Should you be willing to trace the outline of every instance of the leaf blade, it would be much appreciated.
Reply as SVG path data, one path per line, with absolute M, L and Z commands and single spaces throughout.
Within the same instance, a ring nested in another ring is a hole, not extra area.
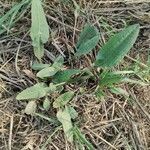
M 36 111 L 37 106 L 36 101 L 29 101 L 27 105 L 26 104 L 25 113 L 29 115 L 33 115 Z
M 50 108 L 50 103 L 51 105 L 49 98 L 48 100 L 47 96 L 43 102 L 43 107 L 47 112 Z
M 43 57 L 44 53 L 44 49 L 43 44 L 47 42 L 49 37 L 49 27 L 47 22 L 46 19 L 42 5 L 41 0 L 32 0 L 31 13 L 32 23 L 31 27 L 31 31 L 30 35 L 32 40 L 32 42 L 34 49 L 35 56 L 39 59 L 41 59 Z
M 89 24 L 86 24 L 81 33 L 78 41 L 76 46 L 77 50 L 76 54 L 75 55 L 79 57 L 82 55 L 84 55 L 90 52 L 97 44 L 99 40 L 100 36 L 100 35 L 97 29 L 93 26 Z
M 128 27 L 122 31 L 118 33 L 109 40 L 108 41 L 101 49 L 98 53 L 97 58 L 96 56 L 95 66 L 108 67 L 112 67 L 116 65 L 127 53 L 132 47 L 136 40 L 138 36 L 139 32 L 139 26 L 140 25 L 136 24 Z
M 74 92 L 70 91 L 67 92 L 59 96 L 53 103 L 53 107 L 55 108 L 59 108 L 66 105 L 73 97 L 74 96 Z
M 46 88 L 44 83 L 39 83 L 35 84 L 35 85 L 28 88 L 24 90 L 20 93 L 19 93 L 16 98 L 17 100 L 21 100 L 36 99 L 41 98 L 45 96 L 46 94 L 45 88 Z
M 94 150 L 95 148 L 93 146 L 85 137 L 81 132 L 77 126 L 74 127 L 74 132 L 75 136 L 80 143 L 81 141 L 81 143 L 86 145 L 88 149 L 89 150 Z
M 69 81 L 72 76 L 81 72 L 81 70 L 77 69 L 70 69 L 62 71 L 61 71 L 55 74 L 53 78 L 53 82 L 58 83 L 66 82 Z
M 57 73 L 57 69 L 56 69 L 53 67 L 47 67 L 38 72 L 36 76 L 42 79 L 45 78 L 50 77 L 56 74 Z
M 120 83 L 124 78 L 124 77 L 118 74 L 114 74 L 113 72 L 107 72 L 103 77 L 101 74 L 100 79 L 101 79 L 99 83 L 99 84 L 101 87 L 106 86 L 112 86 L 114 84 Z
M 34 63 L 31 67 L 33 70 L 38 71 L 39 71 L 45 68 L 50 66 L 50 64 L 46 64 L 38 63 Z
M 57 113 L 57 117 L 58 119 L 62 124 L 64 132 L 68 141 L 72 143 L 73 141 L 73 126 L 71 121 L 71 117 L 68 111 L 68 109 L 66 106 L 64 110 L 62 110 L 60 109 Z

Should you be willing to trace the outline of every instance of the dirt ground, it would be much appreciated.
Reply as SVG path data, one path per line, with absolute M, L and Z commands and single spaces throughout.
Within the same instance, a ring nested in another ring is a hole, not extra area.
M 34 84 L 37 80 L 35 76 L 37 74 L 30 68 L 31 64 L 35 59 L 29 33 L 31 24 L 30 7 L 20 20 L 8 31 L 8 35 L 6 32 L 0 35 L 0 150 L 39 150 L 43 144 L 46 144 L 46 150 L 76 150 L 75 145 L 70 145 L 66 140 L 62 128 L 55 131 L 55 127 L 46 120 L 36 116 L 25 115 L 24 111 L 27 101 L 17 101 L 15 98 L 18 92 Z M 140 26 L 140 34 L 137 41 L 132 50 L 119 66 L 115 68 L 116 70 L 127 69 L 131 69 L 135 70 L 138 65 L 140 69 L 138 75 L 131 78 L 140 79 L 139 76 L 144 80 L 149 81 L 150 77 L 144 73 L 145 69 L 142 65 L 147 63 L 150 47 L 150 0 L 82 0 L 76 1 L 82 10 L 84 12 L 79 15 L 77 19 L 74 16 L 74 7 L 71 1 L 63 0 L 44 0 L 44 8 L 50 28 L 56 43 L 54 44 L 51 39 L 45 45 L 45 55 L 43 59 L 43 63 L 52 63 L 55 57 L 62 53 L 66 56 L 66 67 L 82 67 L 87 66 L 87 61 L 93 61 L 94 56 L 89 55 L 73 63 L 70 59 L 70 54 L 75 43 L 82 28 L 87 21 L 95 25 L 100 31 L 101 35 L 100 46 L 114 33 L 120 30 L 127 25 L 138 23 Z M 126 90 L 130 94 L 129 98 L 115 95 L 106 90 L 106 95 L 103 99 L 98 101 L 91 93 L 95 83 L 89 83 L 89 81 L 85 81 L 82 85 L 70 85 L 67 88 L 74 90 L 80 90 L 81 86 L 86 92 L 82 94 L 78 94 L 71 103 L 79 114 L 77 119 L 78 125 L 81 130 L 85 135 L 88 140 L 92 143 L 96 150 L 150 150 L 150 86 L 144 86 L 133 84 L 120 84 L 119 86 Z M 0 0 L 0 16 L 4 15 L 12 6 L 14 2 L 5 0 Z M 47 112 L 43 111 L 46 116 L 55 116 L 55 111 L 53 109 Z M 137 60 L 141 62 L 137 65 Z

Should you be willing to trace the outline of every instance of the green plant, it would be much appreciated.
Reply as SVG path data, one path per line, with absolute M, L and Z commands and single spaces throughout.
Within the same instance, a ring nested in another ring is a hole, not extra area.
M 102 47 L 97 56 L 95 63 L 96 66 L 105 67 L 111 67 L 115 66 L 118 62 L 122 60 L 122 59 L 132 47 L 136 40 L 139 33 L 139 25 L 137 24 L 130 26 L 121 32 L 115 35 Z
M 35 101 L 31 103 L 29 100 L 26 110 L 29 115 L 29 113 L 34 114 L 36 106 L 35 104 L 38 99 L 43 99 L 43 108 L 48 111 L 50 107 L 52 101 L 50 97 L 52 93 L 60 93 L 60 95 L 53 103 L 53 108 L 57 109 L 57 117 L 59 121 L 62 124 L 64 132 L 69 142 L 72 142 L 75 137 L 86 143 L 89 149 L 92 149 L 91 146 L 83 136 L 79 135 L 79 130 L 77 130 L 71 121 L 77 117 L 77 113 L 74 109 L 69 103 L 76 94 L 72 91 L 68 91 L 64 92 L 63 87 L 67 84 L 77 82 L 73 77 L 79 74 L 79 78 L 85 77 L 95 79 L 99 76 L 99 82 L 96 89 L 94 93 L 100 97 L 106 95 L 102 89 L 109 88 L 111 92 L 117 94 L 121 94 L 127 97 L 128 93 L 122 89 L 118 87 L 113 87 L 121 82 L 127 80 L 126 74 L 133 74 L 135 71 L 122 71 L 112 72 L 110 67 L 113 67 L 121 61 L 121 60 L 127 53 L 131 48 L 136 40 L 139 32 L 139 25 L 132 25 L 117 34 L 108 41 L 101 49 L 98 53 L 96 60 L 93 65 L 88 68 L 80 69 L 69 69 L 65 70 L 63 67 L 64 60 L 60 56 L 55 60 L 53 64 L 43 64 L 41 63 L 37 64 L 33 64 L 32 69 L 37 70 L 37 78 L 43 81 L 21 92 L 15 99 L 21 100 L 25 99 Z M 77 50 L 76 57 L 80 57 L 90 52 L 97 44 L 100 37 L 97 29 L 93 25 L 88 24 L 84 28 L 80 36 L 79 41 L 76 48 Z M 96 71 L 100 66 L 102 73 Z M 45 84 L 50 80 L 50 85 Z M 95 42 L 93 44 L 93 37 Z M 96 72 L 96 77 L 94 72 L 92 71 Z M 133 80 L 128 80 L 129 82 Z M 33 105 L 33 107 L 30 106 Z M 33 108 L 33 110 L 30 109 Z
M 137 38 L 139 33 L 139 24 L 132 25 L 126 28 L 122 31 L 116 34 L 108 40 L 108 42 L 104 44 L 97 54 L 96 59 L 92 65 L 86 68 L 82 69 L 66 69 L 63 67 L 64 61 L 63 57 L 59 56 L 52 64 L 42 64 L 42 58 L 44 55 L 44 43 L 48 42 L 49 34 L 49 28 L 44 12 L 42 5 L 41 0 L 32 0 L 31 13 L 32 21 L 31 30 L 31 34 L 32 44 L 34 48 L 34 54 L 38 59 L 40 63 L 35 63 L 31 66 L 33 70 L 38 71 L 36 75 L 39 82 L 32 86 L 26 89 L 17 95 L 16 100 L 27 100 L 28 103 L 25 109 L 26 114 L 36 115 L 45 119 L 58 126 L 61 123 L 65 134 L 68 141 L 72 143 L 76 139 L 79 144 L 85 144 L 89 150 L 93 150 L 94 148 L 86 139 L 76 125 L 72 120 L 76 119 L 78 115 L 75 109 L 71 105 L 70 101 L 72 101 L 77 92 L 71 91 L 66 91 L 63 87 L 67 84 L 78 82 L 78 79 L 86 79 L 92 78 L 94 80 L 98 80 L 97 88 L 95 90 L 93 94 L 100 98 L 105 95 L 104 89 L 107 88 L 113 93 L 117 94 L 121 94 L 127 97 L 129 96 L 126 91 L 117 86 L 120 82 L 124 82 L 137 83 L 142 85 L 146 85 L 142 81 L 138 81 L 128 78 L 128 74 L 135 74 L 135 71 L 130 70 L 120 71 L 111 71 L 124 57 L 129 51 L 131 49 Z M 76 50 L 75 57 L 79 58 L 91 52 L 98 44 L 100 38 L 100 34 L 97 28 L 92 25 L 88 23 L 86 24 L 81 33 L 78 41 L 75 48 Z M 23 0 L 20 4 L 16 6 L 4 16 L 5 17 L 0 18 L 0 24 L 6 23 L 9 28 L 11 24 L 15 23 L 14 16 L 19 13 L 20 8 L 23 6 L 29 5 L 31 1 L 27 1 Z M 51 119 L 44 116 L 37 112 L 38 104 L 39 99 L 43 101 L 43 107 L 47 112 L 51 107 L 51 103 L 53 103 L 53 108 L 57 110 L 56 119 Z M 52 94 L 60 95 L 54 100 L 53 99 Z M 7 21 L 8 17 L 11 17 L 10 22 Z M 97 71 L 100 68 L 101 72 Z M 77 80 L 74 76 L 78 77 Z

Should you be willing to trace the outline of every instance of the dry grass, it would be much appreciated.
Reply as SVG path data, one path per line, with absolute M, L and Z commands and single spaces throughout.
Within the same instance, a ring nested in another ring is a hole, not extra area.
M 29 36 L 30 20 L 30 15 L 28 12 L 15 26 L 9 33 L 9 35 L 4 34 L 0 38 L 0 150 L 38 150 L 47 140 L 47 150 L 53 149 L 60 150 L 75 150 L 77 147 L 69 145 L 65 139 L 63 133 L 60 128 L 54 133 L 55 128 L 47 121 L 38 117 L 32 117 L 24 114 L 24 109 L 27 102 L 19 102 L 15 100 L 16 94 L 23 89 L 30 86 L 36 82 L 35 73 L 31 70 L 30 65 L 35 59 L 32 51 L 31 40 Z M 142 63 L 146 63 L 148 52 L 150 49 L 150 2 L 147 0 L 134 0 L 136 1 L 128 0 L 121 1 L 115 0 L 94 0 L 81 0 L 77 2 L 80 6 L 83 12 L 76 18 L 74 18 L 74 7 L 72 3 L 65 4 L 60 3 L 58 0 L 48 1 L 45 2 L 45 8 L 48 21 L 52 31 L 53 37 L 45 46 L 46 50 L 43 62 L 48 63 L 52 62 L 56 56 L 60 53 L 66 57 L 66 67 L 81 67 L 88 66 L 94 58 L 96 51 L 93 54 L 83 58 L 82 60 L 72 61 L 72 47 L 73 47 L 81 29 L 86 21 L 93 23 L 101 32 L 102 37 L 99 45 L 101 45 L 115 32 L 121 29 L 127 24 L 139 23 L 141 26 L 141 30 L 139 38 L 130 55 L 133 59 L 126 58 L 123 63 L 115 69 L 130 68 L 135 64 L 134 59 L 139 55 Z M 77 120 L 77 124 L 92 144 L 99 150 L 111 150 L 115 149 L 120 150 L 150 150 L 150 130 L 149 126 L 150 122 L 150 86 L 144 87 L 126 84 L 120 85 L 130 93 L 130 99 L 126 99 L 121 96 L 117 96 L 112 94 L 106 90 L 107 94 L 104 100 L 98 101 L 96 99 L 91 93 L 94 83 L 90 83 L 86 81 L 80 85 L 69 85 L 67 88 L 78 91 L 80 87 L 84 88 L 86 92 L 85 94 L 78 93 L 76 97 L 73 99 L 72 104 L 79 114 L 79 118 Z M 11 7 L 11 3 L 6 1 L 1 0 L 0 5 L 1 15 Z M 43 112 L 48 116 L 55 115 L 55 111 L 51 109 L 51 112 Z

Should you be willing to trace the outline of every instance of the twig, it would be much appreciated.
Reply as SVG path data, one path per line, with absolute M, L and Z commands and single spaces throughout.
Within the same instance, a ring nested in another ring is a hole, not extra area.
M 145 110 L 144 109 L 136 97 L 135 94 L 131 93 L 132 98 L 137 104 L 142 111 L 146 116 L 149 122 L 150 122 L 150 117 L 149 113 Z
M 71 26 L 67 24 L 63 23 L 55 18 L 49 15 L 45 15 L 48 16 L 46 17 L 56 22 L 69 28 L 79 32 L 80 30 Z
M 133 61 L 134 62 L 135 62 L 140 65 L 140 66 L 144 68 L 148 68 L 148 66 L 143 63 L 142 63 L 135 59 L 131 57 L 126 55 L 126 59 L 127 58 Z
M 8 144 L 9 150 L 11 150 L 12 139 L 12 135 L 13 125 L 13 116 L 11 116 L 10 121 L 10 126 L 9 139 Z
M 107 141 L 103 138 L 101 137 L 97 134 L 88 128 L 86 126 L 86 129 L 90 131 L 90 132 L 96 136 L 101 140 L 111 147 L 112 148 L 116 150 L 117 150 L 117 148 Z

